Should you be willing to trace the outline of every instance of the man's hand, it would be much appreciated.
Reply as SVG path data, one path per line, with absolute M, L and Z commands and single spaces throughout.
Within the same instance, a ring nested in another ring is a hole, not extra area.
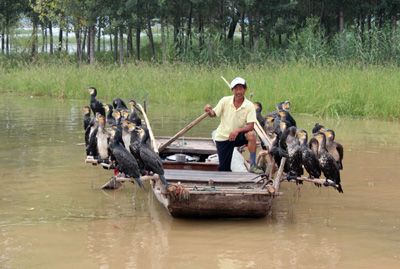
M 239 133 L 239 129 L 235 129 L 230 133 L 229 137 L 229 141 L 235 141 L 236 139 L 236 138 L 240 132 Z
M 214 117 L 215 115 L 215 113 L 212 108 L 208 103 L 204 108 L 204 111 L 209 113 L 210 118 L 211 117 Z

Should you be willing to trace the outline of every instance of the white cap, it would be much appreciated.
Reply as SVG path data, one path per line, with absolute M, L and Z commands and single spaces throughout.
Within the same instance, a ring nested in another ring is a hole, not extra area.
M 247 87 L 246 82 L 243 78 L 240 77 L 236 77 L 236 78 L 232 80 L 231 84 L 230 85 L 232 90 L 236 85 L 240 84 L 244 86 L 245 88 Z

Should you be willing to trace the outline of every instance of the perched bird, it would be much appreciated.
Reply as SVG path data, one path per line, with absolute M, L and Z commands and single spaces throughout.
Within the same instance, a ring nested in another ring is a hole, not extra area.
M 114 109 L 128 109 L 126 105 L 123 100 L 119 98 L 115 98 L 113 101 L 113 105 Z
M 129 118 L 129 110 L 127 109 L 121 108 L 123 109 L 119 109 L 121 116 L 121 121 L 124 120 L 128 120 Z
M 318 123 L 317 122 L 312 130 L 312 133 L 315 134 L 318 132 L 324 132 L 326 130 L 324 126 L 323 126 Z
M 274 122 L 274 130 L 278 135 L 279 139 L 283 138 L 282 137 L 282 134 L 289 128 L 291 127 L 291 123 L 285 120 L 279 120 L 279 125 L 277 125 L 275 126 L 276 119 Z
M 121 114 L 119 110 L 114 110 L 112 114 L 112 116 L 113 116 L 115 120 L 115 124 L 119 130 L 120 129 L 122 132 L 122 128 L 121 124 L 122 118 Z
M 90 107 L 86 106 L 85 105 L 82 109 L 84 113 L 83 124 L 84 122 L 83 126 L 85 131 L 85 143 L 86 147 L 88 146 L 89 142 L 90 132 L 90 128 L 89 126 L 93 125 L 94 121 L 91 117 L 90 119 L 91 112 Z
M 109 125 L 116 124 L 116 121 L 113 115 L 113 108 L 111 104 L 108 104 L 104 105 L 104 106 L 106 113 L 106 121 L 108 124 Z
M 136 102 L 134 100 L 130 100 L 129 103 L 131 109 L 131 113 L 129 119 L 132 122 L 136 124 L 136 126 L 140 126 L 142 123 L 142 122 L 141 118 L 137 115 L 136 111 L 137 107 L 136 106 Z
M 148 138 L 149 140 L 149 131 L 146 127 L 142 126 L 138 128 L 140 128 L 139 134 L 141 139 L 140 140 L 139 149 L 140 157 L 144 164 L 146 168 L 146 170 L 151 171 L 157 174 L 158 174 L 159 177 L 164 186 L 167 188 L 168 184 L 164 175 L 164 171 L 161 158 L 159 156 L 155 151 L 151 149 L 151 148 L 147 143 Z
M 328 181 L 328 179 L 330 179 L 334 182 L 336 187 L 339 192 L 339 193 L 343 193 L 343 190 L 340 184 L 340 174 L 339 169 L 337 163 L 332 155 L 327 151 L 326 146 L 326 139 L 325 134 L 321 132 L 317 132 L 314 137 L 318 142 L 318 152 L 317 156 L 319 161 L 320 167 L 326 179 L 325 184 L 324 182 L 325 187 L 330 185 Z
M 296 179 L 304 173 L 302 166 L 302 153 L 300 147 L 299 141 L 297 137 L 297 127 L 291 126 L 283 132 L 280 142 L 281 147 L 286 153 L 282 156 L 287 158 L 284 171 L 287 173 L 287 180 L 295 179 L 297 184 L 298 183 L 302 184 L 302 181 Z
M 302 152 L 302 163 L 304 167 L 308 173 L 310 179 L 315 178 L 319 178 L 321 175 L 321 171 L 316 153 L 311 149 L 307 143 L 308 137 L 308 135 L 306 131 L 298 128 L 297 133 L 300 143 L 300 148 Z
M 98 122 L 98 128 L 96 136 L 97 147 L 98 157 L 98 163 L 109 163 L 109 151 L 108 149 L 109 135 L 105 129 L 105 120 L 104 116 L 98 113 L 96 115 L 96 119 Z
M 128 120 L 124 119 L 123 119 L 121 123 L 122 129 L 122 137 L 124 144 L 125 147 L 128 151 L 131 141 L 131 132 L 129 130 L 129 126 L 128 126 L 130 122 Z
M 83 108 L 82 106 L 83 113 L 84 111 L 84 116 L 83 120 L 84 124 L 84 129 L 86 132 L 87 127 L 88 127 L 91 120 L 90 115 L 91 117 L 90 107 L 86 106 L 84 106 Z
M 279 147 L 279 138 L 277 133 L 276 132 L 272 132 L 271 135 L 271 147 L 270 152 L 274 160 L 278 167 L 280 167 L 282 157 L 280 157 L 284 154 L 280 152 L 283 150 Z
M 273 123 L 275 118 L 271 117 L 265 117 L 264 120 L 265 124 L 264 125 L 264 130 L 266 134 L 273 132 L 274 130 L 273 126 L 271 126 L 271 123 Z
M 278 114 L 280 110 L 284 110 L 288 112 L 290 112 L 290 102 L 288 101 L 284 101 L 286 102 L 281 102 L 275 106 L 277 110 L 270 112 L 264 117 L 273 117 L 274 119 L 280 116 Z
M 113 138 L 112 143 L 112 152 L 116 159 L 118 163 L 118 170 L 133 178 L 138 184 L 141 188 L 146 189 L 140 179 L 139 168 L 136 160 L 132 154 L 122 145 L 122 132 L 117 128 L 115 129 L 111 129 L 110 133 L 112 138 Z
M 265 121 L 264 123 L 264 118 L 261 114 L 262 110 L 262 106 L 261 103 L 257 102 L 254 102 L 254 104 L 256 112 L 256 117 L 261 127 L 262 126 L 264 129 Z
M 97 94 L 97 90 L 93 87 L 89 87 L 88 90 L 88 91 L 90 94 L 90 106 L 92 110 L 94 115 L 96 115 L 96 113 L 99 113 L 105 117 L 105 110 L 102 103 L 98 100 L 96 98 Z
M 342 160 L 343 158 L 343 146 L 339 143 L 335 141 L 334 142 L 335 137 L 335 133 L 333 130 L 327 129 L 329 130 L 324 131 L 324 133 L 326 136 L 326 147 L 328 151 L 335 159 L 338 165 L 339 170 L 342 170 L 343 168 Z
M 286 120 L 290 122 L 291 126 L 295 126 L 296 128 L 296 122 L 289 112 L 284 110 L 280 110 L 278 114 L 279 114 L 281 121 L 284 120 Z
M 97 119 L 97 115 L 101 115 L 100 113 L 96 113 L 96 116 L 95 120 L 91 121 L 86 131 L 86 132 L 88 136 L 88 144 L 86 148 L 87 156 L 91 156 L 95 158 L 99 157 L 98 156 L 97 141 L 97 134 L 99 126 L 99 122 L 96 119 Z

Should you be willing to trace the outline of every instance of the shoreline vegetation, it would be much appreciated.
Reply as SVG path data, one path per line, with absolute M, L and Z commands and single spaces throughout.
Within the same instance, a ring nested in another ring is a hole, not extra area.
M 294 111 L 324 117 L 356 117 L 387 120 L 398 120 L 400 116 L 400 96 L 398 92 L 400 85 L 399 68 L 395 65 L 330 64 L 326 65 L 297 62 L 235 65 L 222 65 L 214 67 L 184 63 L 169 63 L 159 64 L 146 62 L 126 63 L 123 67 L 113 64 L 102 64 L 80 66 L 67 62 L 20 65 L 18 67 L 8 68 L 0 65 L 0 92 L 22 95 L 45 96 L 56 98 L 89 98 L 85 89 L 91 85 L 99 90 L 98 99 L 111 99 L 117 96 L 124 97 L 136 87 L 146 90 L 152 103 L 168 103 L 172 105 L 183 103 L 215 103 L 223 96 L 231 94 L 230 90 L 221 78 L 222 75 L 229 81 L 238 75 L 244 77 L 248 83 L 248 93 L 256 92 L 251 101 L 259 101 L 263 106 L 263 113 L 274 110 L 277 103 L 286 100 L 290 101 Z
M 364 1 L 362 5 L 353 1 L 200 1 L 114 1 L 104 3 L 71 1 L 31 1 L 28 6 L 21 0 L 18 5 L 5 5 L 0 11 L 0 92 L 31 96 L 48 96 L 54 98 L 89 98 L 85 88 L 90 86 L 98 88 L 100 100 L 124 97 L 134 89 L 140 88 L 148 92 L 152 104 L 168 103 L 176 107 L 183 103 L 214 104 L 223 96 L 231 94 L 229 89 L 220 77 L 224 76 L 229 81 L 238 76 L 245 77 L 249 86 L 248 94 L 255 91 L 252 101 L 259 101 L 263 106 L 263 112 L 275 110 L 275 104 L 289 99 L 295 112 L 335 118 L 365 118 L 397 121 L 400 117 L 400 38 L 398 10 L 398 3 L 393 0 L 381 2 Z

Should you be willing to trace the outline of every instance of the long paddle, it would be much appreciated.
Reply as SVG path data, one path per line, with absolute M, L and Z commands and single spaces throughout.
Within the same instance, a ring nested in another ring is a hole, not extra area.
M 140 108 L 140 109 L 144 118 L 147 128 L 148 128 L 151 141 L 151 147 L 152 147 L 154 151 L 158 153 L 158 147 L 153 133 L 146 113 L 142 106 L 139 104 L 136 105 Z
M 161 152 L 167 147 L 171 144 L 177 139 L 192 128 L 194 126 L 200 122 L 202 120 L 209 115 L 209 112 L 205 112 L 199 117 L 188 125 L 183 129 L 175 135 L 172 137 L 165 143 L 158 148 L 158 151 Z

